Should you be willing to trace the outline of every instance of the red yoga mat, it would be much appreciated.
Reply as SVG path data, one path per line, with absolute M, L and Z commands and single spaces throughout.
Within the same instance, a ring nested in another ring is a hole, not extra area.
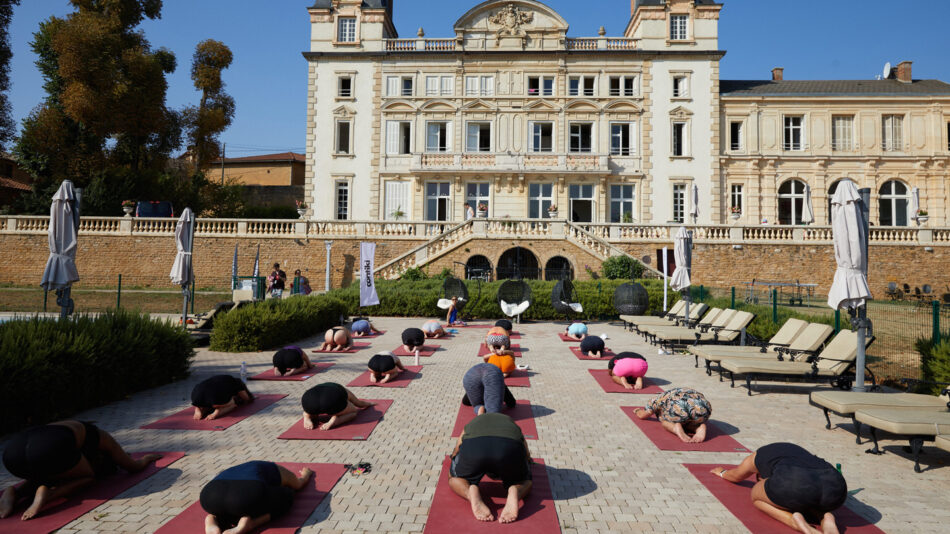
M 515 358 L 520 358 L 522 355 L 522 348 L 517 344 L 512 344 L 510 348 L 513 353 Z M 484 356 L 490 353 L 488 346 L 484 342 L 480 346 L 478 354 L 479 357 Z
M 731 483 L 710 472 L 715 467 L 732 468 L 736 466 L 717 464 L 682 464 L 753 534 L 792 533 L 796 531 L 769 517 L 754 507 L 749 493 L 754 484 L 754 476 L 738 484 Z M 884 534 L 881 530 L 845 506 L 833 512 L 841 534 Z
M 280 462 L 279 464 L 297 474 L 302 468 L 307 467 L 314 471 L 311 481 L 300 491 L 295 493 L 292 507 L 286 515 L 267 524 L 256 532 L 260 534 L 293 534 L 297 532 L 321 503 L 346 471 L 342 464 L 323 464 L 289 463 Z M 158 534 L 171 534 L 204 532 L 204 520 L 207 514 L 197 501 L 155 532 Z
M 530 379 L 527 370 L 516 369 L 504 380 L 507 387 L 530 387 Z
M 577 358 L 581 360 L 609 360 L 613 358 L 616 354 L 608 348 L 605 348 L 603 352 L 603 357 L 598 358 L 589 356 L 585 356 L 581 351 L 579 346 L 577 347 L 570 347 L 570 349 Z
M 589 369 L 589 372 L 595 379 L 605 392 L 610 393 L 643 394 L 656 394 L 663 393 L 663 389 L 654 383 L 647 377 L 643 377 L 643 389 L 637 390 L 631 389 L 629 390 L 614 382 L 609 375 L 607 370 L 603 369 Z
M 494 325 L 486 324 L 481 324 L 467 323 L 463 325 L 456 324 L 452 325 L 447 325 L 443 328 L 449 329 L 447 328 L 490 328 Z
M 157 452 L 164 456 L 139 473 L 131 474 L 122 471 L 110 477 L 96 481 L 93 485 L 88 487 L 56 504 L 48 505 L 36 518 L 23 522 L 20 518 L 26 506 L 17 510 L 7 518 L 0 520 L 0 532 L 7 534 L 46 534 L 58 530 L 76 519 L 128 490 L 184 456 L 185 452 Z M 133 458 L 139 458 L 147 452 L 131 454 Z M 24 503 L 32 503 L 32 496 L 30 496 Z
M 525 438 L 529 440 L 536 440 L 538 433 L 530 402 L 526 400 L 518 400 L 516 406 L 512 409 L 504 408 L 501 413 L 505 414 L 511 417 L 521 430 Z M 452 437 L 457 437 L 461 435 L 465 425 L 472 421 L 475 417 L 473 407 L 461 404 L 453 430 Z
M 197 421 L 193 419 L 194 407 L 187 408 L 170 416 L 141 427 L 143 429 L 182 430 L 222 431 L 259 412 L 287 396 L 283 394 L 268 394 L 266 395 L 256 395 L 253 402 L 238 407 L 232 412 L 214 420 L 201 420 Z
M 353 337 L 363 338 L 367 338 L 378 337 L 384 335 L 388 331 L 380 331 L 377 333 L 373 333 L 367 334 L 360 336 L 355 336 Z
M 330 354 L 341 354 L 354 353 L 359 351 L 370 347 L 372 345 L 369 343 L 365 343 L 353 342 L 350 348 L 344 351 L 328 351 L 312 350 L 311 353 Z
M 437 345 L 424 345 L 419 352 L 419 357 L 429 357 L 433 356 L 435 351 L 441 346 Z M 394 355 L 401 357 L 414 357 L 415 352 L 410 352 L 406 351 L 402 345 L 401 345 L 392 351 Z
M 259 374 L 249 377 L 250 380 L 269 381 L 303 381 L 307 380 L 315 375 L 328 369 L 334 365 L 333 363 L 315 363 L 313 368 L 302 373 L 290 376 L 279 376 L 274 374 L 273 367 Z
M 713 422 L 707 422 L 707 436 L 704 442 L 695 444 L 682 442 L 678 437 L 664 429 L 661 424 L 655 417 L 645 420 L 640 419 L 634 414 L 636 407 L 621 407 L 622 411 L 630 418 L 646 437 L 650 439 L 659 450 L 670 451 L 728 452 L 739 453 L 748 453 L 752 452 L 730 436 L 725 434 L 720 427 Z
M 491 522 L 481 522 L 475 519 L 468 501 L 456 495 L 451 489 L 448 484 L 451 459 L 446 456 L 424 530 L 424 534 L 476 534 L 487 533 L 522 534 L 553 534 L 561 531 L 549 481 L 543 460 L 536 457 L 531 467 L 532 479 L 532 489 L 521 504 L 518 518 L 514 523 L 502 524 L 498 521 L 498 516 L 504 506 L 507 493 L 502 483 L 485 477 L 479 485 L 483 499 L 492 511 L 495 521 Z
M 384 384 L 374 383 L 370 380 L 370 372 L 367 371 L 346 385 L 349 387 L 370 387 L 374 386 L 378 387 L 401 388 L 407 387 L 411 381 L 421 376 L 421 371 L 423 366 L 406 366 L 406 370 L 402 372 L 396 377 Z
M 570 337 L 565 333 L 564 332 L 560 332 L 559 331 L 558 336 L 562 341 L 572 343 L 580 343 L 580 340 L 575 339 Z
M 512 332 L 512 334 L 508 337 L 511 339 L 520 339 L 522 338 L 522 334 L 519 332 Z
M 366 440 L 373 431 L 393 402 L 391 399 L 365 399 L 376 403 L 375 406 L 361 410 L 353 421 L 331 429 L 327 431 L 320 430 L 316 428 L 312 430 L 306 430 L 303 425 L 303 418 L 297 421 L 293 426 L 278 437 L 279 439 L 298 440 Z M 321 421 L 325 422 L 327 418 L 322 416 Z

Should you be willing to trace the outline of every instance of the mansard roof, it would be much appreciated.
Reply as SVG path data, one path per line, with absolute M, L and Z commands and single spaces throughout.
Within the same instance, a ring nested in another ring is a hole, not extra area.
M 373 9 L 382 9 L 387 8 L 388 0 L 364 0 L 361 7 Z M 316 0 L 311 9 L 328 9 L 332 7 L 332 0 Z
M 781 81 L 763 80 L 720 80 L 720 93 L 724 96 L 896 96 L 932 95 L 950 96 L 950 84 L 937 80 L 915 80 L 911 83 L 905 83 L 892 79 L 882 80 L 785 80 Z

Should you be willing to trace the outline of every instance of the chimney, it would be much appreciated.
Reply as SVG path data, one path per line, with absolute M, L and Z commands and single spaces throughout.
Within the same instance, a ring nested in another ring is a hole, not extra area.
M 772 81 L 783 81 L 783 76 L 784 68 L 780 67 L 777 67 L 772 69 Z
M 897 80 L 903 83 L 912 83 L 912 61 L 904 61 L 899 63 L 896 69 L 897 73 Z

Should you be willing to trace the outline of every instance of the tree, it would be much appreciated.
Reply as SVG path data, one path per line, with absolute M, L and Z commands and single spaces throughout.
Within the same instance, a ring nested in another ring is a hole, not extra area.
M 4 150 L 7 143 L 15 137 L 15 126 L 11 114 L 11 106 L 7 96 L 10 84 L 10 62 L 12 55 L 9 40 L 9 25 L 12 19 L 14 5 L 19 5 L 21 0 L 0 0 L 0 150 Z
M 222 79 L 222 71 L 230 66 L 233 59 L 232 51 L 223 43 L 213 40 L 205 40 L 197 45 L 193 58 L 191 75 L 195 88 L 202 92 L 199 106 L 187 108 L 184 112 L 187 127 L 189 144 L 199 170 L 205 170 L 212 161 L 221 156 L 218 135 L 231 124 L 235 109 L 234 99 L 224 91 L 224 83 Z

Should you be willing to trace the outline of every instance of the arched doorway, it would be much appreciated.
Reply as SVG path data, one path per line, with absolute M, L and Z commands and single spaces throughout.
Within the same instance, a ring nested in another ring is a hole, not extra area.
M 561 256 L 556 256 L 549 259 L 546 264 L 544 276 L 546 281 L 571 280 L 574 278 L 574 271 L 570 261 Z
M 530 251 L 521 247 L 517 247 L 508 250 L 503 254 L 498 261 L 496 272 L 496 278 L 500 280 L 507 279 L 539 279 L 541 274 L 538 261 L 534 254 Z
M 879 220 L 881 226 L 908 226 L 908 214 L 910 198 L 909 189 L 904 183 L 896 180 L 890 180 L 883 185 L 880 190 L 879 205 Z
M 491 281 L 492 277 L 492 266 L 490 260 L 486 257 L 482 255 L 476 255 L 469 258 L 465 265 L 465 275 L 466 279 L 480 279 L 486 281 Z
M 802 217 L 804 209 L 805 191 L 805 184 L 802 180 L 793 179 L 785 182 L 779 187 L 779 225 L 798 225 L 802 224 Z

